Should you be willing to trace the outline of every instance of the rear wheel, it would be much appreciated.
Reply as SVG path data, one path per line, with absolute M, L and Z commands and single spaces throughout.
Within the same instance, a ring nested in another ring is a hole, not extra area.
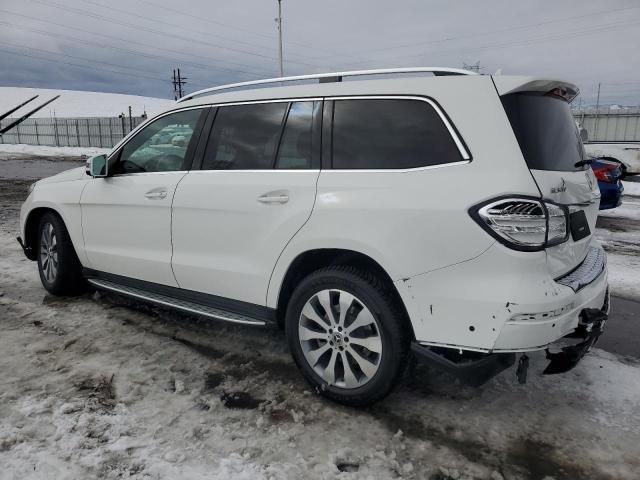
M 296 362 L 311 385 L 315 387 L 317 392 L 338 402 L 351 405 L 367 405 L 379 400 L 389 393 L 401 375 L 407 359 L 409 338 L 403 311 L 398 305 L 389 287 L 371 274 L 352 267 L 337 266 L 320 270 L 309 275 L 295 290 L 290 300 L 286 316 L 286 328 L 289 345 Z
M 44 214 L 40 220 L 38 235 L 38 267 L 41 281 L 46 290 L 55 295 L 63 296 L 80 294 L 86 290 L 87 285 L 82 273 L 82 268 L 70 239 L 67 229 L 58 215 L 52 212 Z

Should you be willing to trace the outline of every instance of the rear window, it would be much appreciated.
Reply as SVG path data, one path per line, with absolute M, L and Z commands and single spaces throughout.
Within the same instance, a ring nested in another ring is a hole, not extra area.
M 348 99 L 335 101 L 333 124 L 333 169 L 402 169 L 429 166 L 462 161 L 463 159 L 454 141 L 442 120 L 432 106 L 423 101 L 398 99 Z
M 569 107 L 566 101 L 557 97 L 542 94 L 530 93 L 518 93 L 502 96 L 502 102 L 529 169 L 557 171 L 573 171 L 586 169 L 589 165 L 581 165 L 577 163 L 585 158 L 582 141 Z
M 207 146 L 202 170 L 224 170 L 269 169 L 273 168 L 273 161 L 288 103 L 275 103 L 251 104 L 219 107 Z

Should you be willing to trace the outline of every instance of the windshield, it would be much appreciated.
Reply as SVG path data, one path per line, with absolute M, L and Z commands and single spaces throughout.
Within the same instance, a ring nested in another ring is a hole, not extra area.
M 585 157 L 582 141 L 567 102 L 562 98 L 536 93 L 517 93 L 501 96 L 502 102 L 527 164 L 530 169 L 557 171 L 574 171 L 589 168 L 588 166 L 580 163 Z

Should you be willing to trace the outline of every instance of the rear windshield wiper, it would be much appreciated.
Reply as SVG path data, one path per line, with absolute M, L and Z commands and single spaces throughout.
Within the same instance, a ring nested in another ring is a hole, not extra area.
M 591 164 L 593 160 L 591 159 L 584 159 L 579 161 L 574 164 L 574 167 L 581 167 L 585 165 L 589 165 Z

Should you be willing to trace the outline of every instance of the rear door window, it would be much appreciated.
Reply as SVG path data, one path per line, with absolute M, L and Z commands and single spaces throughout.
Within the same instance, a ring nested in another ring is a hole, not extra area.
M 312 145 L 313 137 L 312 133 L 313 117 L 317 114 L 321 104 L 318 102 L 308 101 L 310 102 L 293 102 L 288 113 L 286 123 L 278 153 L 276 163 L 276 168 L 283 169 L 307 169 L 312 168 Z
M 589 166 L 578 163 L 585 158 L 582 140 L 567 102 L 563 98 L 537 93 L 517 93 L 505 95 L 501 98 L 504 107 L 529 169 L 557 171 L 575 171 L 585 169 Z
M 272 169 L 276 150 L 280 137 L 282 126 L 288 103 L 270 103 L 224 106 L 219 106 L 207 145 L 202 170 L 221 170 Z
M 333 127 L 333 169 L 404 169 L 437 165 L 462 161 L 462 156 L 447 128 L 438 114 L 430 104 L 424 101 L 407 99 L 337 99 L 334 106 Z

